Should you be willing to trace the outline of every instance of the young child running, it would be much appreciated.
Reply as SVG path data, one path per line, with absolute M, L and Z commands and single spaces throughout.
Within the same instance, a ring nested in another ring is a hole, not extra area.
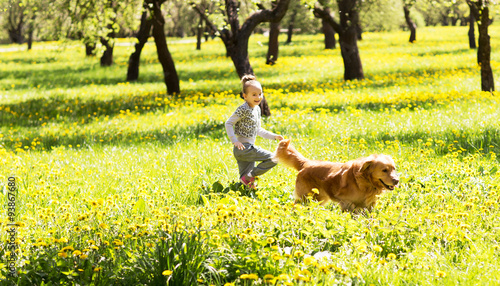
M 261 84 L 257 81 L 255 76 L 251 75 L 245 75 L 241 78 L 243 97 L 245 103 L 238 107 L 225 123 L 226 131 L 231 141 L 234 145 L 233 152 L 238 165 L 240 179 L 243 184 L 250 188 L 255 188 L 254 182 L 256 177 L 265 173 L 278 164 L 271 160 L 273 153 L 269 151 L 262 149 L 254 145 L 257 135 L 267 139 L 283 140 L 282 136 L 268 131 L 262 128 L 260 123 L 261 117 L 261 111 L 259 105 L 263 98 L 263 92 Z M 255 166 L 255 161 L 262 162 Z

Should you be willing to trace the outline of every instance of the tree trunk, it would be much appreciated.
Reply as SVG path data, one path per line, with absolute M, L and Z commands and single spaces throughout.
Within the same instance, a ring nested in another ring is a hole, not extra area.
M 293 11 L 292 15 L 291 16 L 288 28 L 287 35 L 287 39 L 286 44 L 290 44 L 292 41 L 293 32 L 295 19 L 298 12 L 298 5 Z
M 7 28 L 9 36 L 10 39 L 12 43 L 20 44 L 24 43 L 25 40 L 23 35 L 24 25 L 24 9 L 20 11 L 20 12 L 12 7 L 9 10 L 9 14 L 7 18 Z
M 127 74 L 127 81 L 136 81 L 139 76 L 139 70 L 141 53 L 144 46 L 147 42 L 150 36 L 152 27 L 152 19 L 148 19 L 148 14 L 146 10 L 142 13 L 140 28 L 138 32 L 137 37 L 138 42 L 135 45 L 135 51 L 131 55 L 129 59 L 129 64 Z
M 330 24 L 339 35 L 339 42 L 344 65 L 344 80 L 364 79 L 364 74 L 357 44 L 358 38 L 358 12 L 356 6 L 356 0 L 339 0 L 338 2 L 340 14 L 340 23 L 336 22 L 328 11 L 319 7 L 315 7 L 313 11 L 315 16 L 319 18 L 324 19 Z
M 108 39 L 102 38 L 101 37 L 101 42 L 104 47 L 106 48 L 101 57 L 100 61 L 100 65 L 104 67 L 105 66 L 111 66 L 113 63 L 113 45 L 111 45 Z M 110 37 L 114 36 L 114 32 L 113 35 L 109 35 Z
M 174 62 L 168 49 L 164 28 L 165 21 L 163 16 L 161 12 L 161 4 L 159 0 L 154 0 L 152 4 L 153 28 L 153 35 L 157 49 L 158 57 L 163 69 L 165 83 L 167 88 L 167 94 L 173 94 L 180 93 L 179 80 L 178 75 L 175 68 Z
M 472 8 L 470 5 L 471 12 L 470 10 L 469 21 L 469 28 L 468 32 L 469 44 L 470 49 L 476 49 L 477 47 L 475 37 L 475 21 L 476 23 L 474 16 L 472 12 Z
M 404 13 L 406 22 L 408 27 L 410 31 L 410 36 L 409 41 L 410 43 L 414 43 L 416 40 L 416 25 L 412 20 L 410 17 L 410 10 L 408 6 L 404 5 Z
M 336 47 L 335 31 L 331 25 L 324 19 L 322 19 L 322 28 L 324 35 L 325 50 L 326 49 L 335 49 Z
M 478 52 L 479 60 L 481 67 L 481 91 L 494 91 L 494 83 L 493 74 L 490 61 L 491 52 L 490 37 L 488 33 L 488 28 L 490 23 L 489 14 L 489 7 L 482 7 L 482 13 L 480 13 L 479 24 L 478 31 L 479 29 L 479 43 Z
M 355 26 L 350 26 L 346 31 L 339 36 L 339 41 L 341 50 L 341 54 L 343 59 L 345 72 L 344 75 L 345 80 L 363 79 L 364 75 L 361 61 L 357 44 L 357 34 Z
M 203 22 L 204 22 L 202 17 L 200 15 L 199 25 L 198 23 L 197 32 L 197 39 L 196 50 L 201 50 L 201 45 L 203 33 Z
M 344 76 L 344 80 L 364 79 L 364 75 L 361 61 L 359 51 L 357 44 L 358 38 L 358 25 L 357 21 L 359 20 L 358 13 L 356 9 L 356 0 L 343 0 L 339 1 L 340 19 L 340 24 L 343 30 L 343 31 L 339 36 L 339 42 L 345 70 Z
M 33 38 L 34 30 L 33 32 L 33 27 L 31 26 L 28 32 L 27 49 L 30 50 L 32 49 Z
M 95 56 L 95 52 L 96 46 L 95 44 L 85 43 L 85 50 L 86 56 Z
M 279 50 L 279 43 L 280 23 L 278 22 L 271 22 L 270 25 L 270 30 L 268 47 L 268 51 L 266 59 L 266 64 L 270 65 L 274 65 L 276 62 L 278 58 Z
M 10 39 L 12 43 L 21 44 L 24 42 L 24 38 L 22 34 L 22 28 L 20 27 L 15 27 L 17 28 L 10 29 L 8 30 L 9 36 Z

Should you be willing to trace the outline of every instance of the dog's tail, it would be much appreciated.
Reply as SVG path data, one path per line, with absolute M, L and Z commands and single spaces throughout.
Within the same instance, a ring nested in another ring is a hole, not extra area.
M 299 171 L 303 168 L 304 164 L 309 160 L 298 152 L 294 147 L 290 145 L 290 139 L 285 139 L 280 141 L 272 159 L 275 163 L 276 162 L 282 163 Z

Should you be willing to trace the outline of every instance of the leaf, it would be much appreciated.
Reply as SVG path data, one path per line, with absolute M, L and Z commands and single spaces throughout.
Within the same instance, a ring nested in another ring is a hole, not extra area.
M 210 207 L 210 203 L 208 199 L 205 195 L 201 195 L 201 196 L 203 203 L 206 207 Z
M 216 181 L 218 182 L 213 183 L 212 187 L 213 191 L 218 193 L 222 191 L 223 191 L 224 187 L 223 186 L 220 182 Z
M 493 175 L 496 174 L 498 170 L 497 166 L 495 166 L 491 168 L 489 172 L 491 174 L 489 175 Z

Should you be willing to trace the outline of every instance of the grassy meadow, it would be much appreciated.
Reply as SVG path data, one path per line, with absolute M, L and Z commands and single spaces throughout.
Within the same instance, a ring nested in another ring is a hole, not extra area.
M 295 171 L 279 165 L 259 178 L 256 192 L 243 188 L 238 182 L 238 171 L 224 127 L 224 122 L 243 101 L 239 97 L 240 85 L 231 60 L 226 58 L 222 42 L 218 38 L 202 44 L 202 51 L 195 50 L 195 43 L 174 39 L 167 40 L 180 77 L 182 94 L 168 97 L 153 42 L 146 45 L 142 55 L 139 82 L 125 82 L 131 39 L 117 41 L 113 67 L 100 68 L 98 58 L 86 58 L 80 43 L 36 43 L 32 51 L 0 51 L 0 191 L 1 210 L 0 215 L 0 285 L 497 285 L 500 278 L 500 171 L 498 167 L 500 148 L 500 94 L 480 92 L 480 71 L 476 61 L 476 51 L 468 49 L 467 27 L 419 28 L 416 43 L 408 44 L 408 32 L 365 33 L 359 45 L 366 80 L 344 82 L 340 49 L 324 50 L 322 35 L 295 36 L 291 45 L 281 44 L 278 62 L 273 66 L 265 65 L 267 38 L 255 34 L 250 41 L 251 62 L 271 108 L 272 116 L 261 121 L 265 128 L 292 139 L 292 144 L 308 158 L 341 162 L 380 152 L 394 157 L 401 181 L 396 190 L 382 194 L 374 211 L 357 216 L 341 212 L 337 205 L 320 206 L 316 203 L 293 205 Z M 500 26 L 491 26 L 492 66 L 497 80 L 500 76 Z M 15 218 L 9 212 L 9 188 L 15 184 Z M 256 145 L 273 151 L 276 142 L 259 138 Z M 15 220 L 16 235 L 8 232 Z M 8 261 L 15 255 L 14 268 Z

